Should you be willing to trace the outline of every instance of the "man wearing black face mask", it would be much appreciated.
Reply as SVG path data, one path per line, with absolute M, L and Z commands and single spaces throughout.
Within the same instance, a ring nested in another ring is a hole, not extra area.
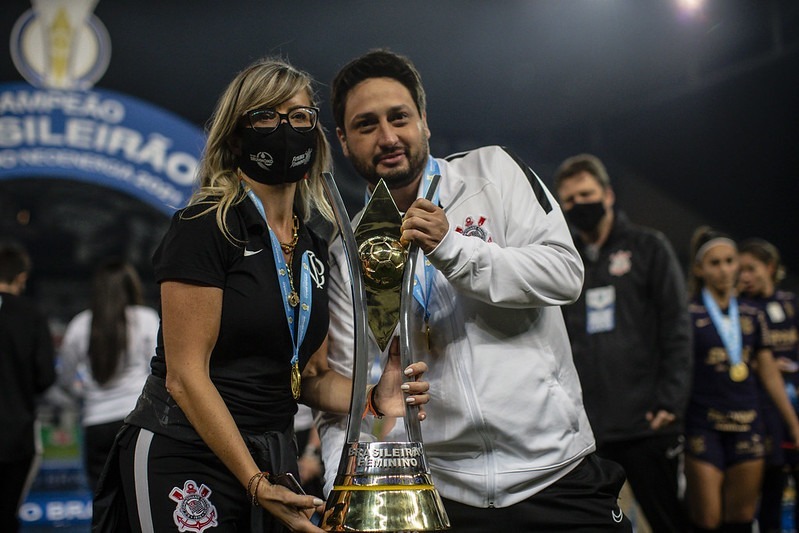
M 691 333 L 682 272 L 672 247 L 660 232 L 632 224 L 624 213 L 614 209 L 615 198 L 605 167 L 599 159 L 589 154 L 581 154 L 565 160 L 555 174 L 554 186 L 567 220 L 574 231 L 574 241 L 585 265 L 585 279 L 582 294 L 577 302 L 563 308 L 576 365 L 582 386 L 585 406 L 597 440 L 597 454 L 623 465 L 636 498 L 654 532 L 686 531 L 686 523 L 678 489 L 679 459 L 682 449 L 682 417 L 689 393 L 691 370 Z

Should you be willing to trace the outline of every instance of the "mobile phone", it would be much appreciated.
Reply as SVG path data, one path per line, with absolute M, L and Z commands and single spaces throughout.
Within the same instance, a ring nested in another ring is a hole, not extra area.
M 279 485 L 283 486 L 296 493 L 302 495 L 306 494 L 299 482 L 296 479 L 292 473 L 288 472 L 274 476 L 273 483 Z

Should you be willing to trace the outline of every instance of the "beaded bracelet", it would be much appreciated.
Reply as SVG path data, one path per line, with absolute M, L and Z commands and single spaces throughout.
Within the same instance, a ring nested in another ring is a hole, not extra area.
M 258 472 L 251 477 L 248 483 L 247 488 L 247 495 L 251 498 L 251 502 L 253 506 L 257 507 L 259 504 L 257 494 L 258 487 L 263 479 L 265 478 L 269 479 L 270 474 L 266 471 Z M 253 483 L 255 484 L 253 488 Z
M 382 419 L 385 415 L 376 408 L 375 403 L 374 397 L 376 386 L 371 386 L 367 391 L 367 400 L 366 405 L 365 414 L 369 414 L 373 415 L 376 419 Z

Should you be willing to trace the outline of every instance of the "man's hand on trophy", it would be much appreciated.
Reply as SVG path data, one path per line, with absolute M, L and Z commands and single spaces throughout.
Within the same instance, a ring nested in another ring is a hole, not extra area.
M 400 369 L 400 361 L 399 338 L 393 338 L 389 347 L 389 356 L 381 377 L 374 389 L 369 391 L 369 398 L 376 413 L 383 415 L 400 417 L 405 416 L 405 404 L 420 406 L 418 413 L 419 420 L 423 420 L 427 417 L 422 405 L 429 402 L 429 382 L 420 380 L 428 368 L 425 362 L 415 362 L 404 369 Z
M 442 208 L 423 198 L 418 198 L 407 211 L 403 219 L 400 242 L 405 246 L 409 243 L 416 243 L 425 255 L 435 249 L 447 233 L 449 229 L 449 224 Z

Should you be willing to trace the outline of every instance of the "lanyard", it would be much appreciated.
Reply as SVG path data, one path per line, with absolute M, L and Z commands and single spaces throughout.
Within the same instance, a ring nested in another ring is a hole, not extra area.
M 706 287 L 702 292 L 703 303 L 722 341 L 732 365 L 736 365 L 741 362 L 742 346 L 742 340 L 737 297 L 731 296 L 729 305 L 728 320 L 725 320 L 718 305 L 712 297 Z
M 422 289 L 422 283 L 418 276 L 414 273 L 414 280 L 413 295 L 422 308 L 425 323 L 429 322 L 430 317 L 429 302 L 432 291 L 435 274 L 435 270 L 428 258 L 424 257 L 423 269 L 425 281 L 424 286 L 424 292 Z M 427 196 L 428 189 L 434 175 L 440 174 L 440 169 L 436 160 L 430 155 L 424 176 L 423 197 Z M 439 205 L 439 189 L 436 189 L 432 201 L 435 205 Z
M 288 277 L 288 269 L 278 239 L 268 223 L 263 205 L 255 193 L 250 189 L 247 193 L 266 223 L 269 233 L 276 271 L 280 286 L 284 308 L 292 342 L 293 349 L 291 363 L 292 367 L 298 364 L 299 354 L 299 349 L 304 339 L 308 326 L 311 312 L 312 300 L 311 284 L 308 251 L 303 252 L 300 280 L 300 291 L 299 318 L 296 333 L 294 326 L 295 311 L 289 304 L 290 283 Z

